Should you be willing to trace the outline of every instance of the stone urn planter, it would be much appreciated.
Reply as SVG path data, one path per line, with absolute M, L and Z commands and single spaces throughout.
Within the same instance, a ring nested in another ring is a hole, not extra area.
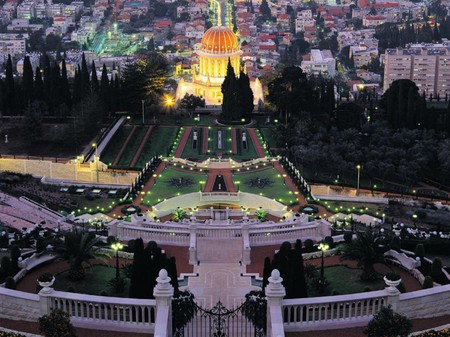
M 39 284 L 42 288 L 41 292 L 44 293 L 49 293 L 54 289 L 50 288 L 53 286 L 55 279 L 55 278 L 52 274 L 48 273 L 44 273 L 38 278 L 38 282 Z
M 388 286 L 387 290 L 390 292 L 396 292 L 398 291 L 396 287 L 401 283 L 401 276 L 393 272 L 390 272 L 384 276 L 384 281 L 387 286 Z

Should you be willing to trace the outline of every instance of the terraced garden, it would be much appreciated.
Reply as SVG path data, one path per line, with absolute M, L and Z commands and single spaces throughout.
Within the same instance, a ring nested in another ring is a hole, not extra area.
M 214 127 L 208 127 L 207 139 L 207 153 L 204 149 L 205 135 L 205 128 L 193 128 L 190 134 L 182 153 L 181 157 L 196 160 L 203 160 L 212 157 L 216 157 L 220 153 L 225 158 L 230 157 L 236 160 L 243 161 L 252 159 L 258 157 L 255 147 L 248 133 L 246 138 L 247 144 L 245 149 L 242 142 L 242 131 L 245 129 L 237 129 L 234 134 L 231 127 L 226 128 Z M 237 153 L 233 153 L 232 145 L 233 143 L 233 134 L 235 135 L 237 148 Z M 194 140 L 193 141 L 194 130 L 197 130 L 197 145 L 195 150 L 193 146 Z M 219 140 L 219 130 L 222 134 L 222 142 L 221 147 L 219 150 L 218 138 Z
M 169 168 L 157 177 L 156 182 L 148 192 L 143 197 L 142 195 L 141 203 L 147 205 L 154 205 L 164 200 L 184 194 L 196 192 L 200 190 L 201 182 L 205 183 L 207 179 L 206 174 L 190 172 L 186 172 Z
M 286 205 L 293 205 L 297 203 L 296 197 L 292 191 L 283 183 L 285 178 L 281 175 L 273 168 L 268 168 L 266 169 L 249 173 L 236 172 L 233 176 L 233 180 L 235 187 L 239 186 L 239 191 L 261 195 L 275 200 Z
M 166 155 L 177 133 L 178 127 L 166 127 L 138 126 L 126 125 L 121 128 L 113 138 L 108 146 L 101 156 L 101 160 L 112 168 L 127 169 L 142 169 L 151 158 L 156 155 Z

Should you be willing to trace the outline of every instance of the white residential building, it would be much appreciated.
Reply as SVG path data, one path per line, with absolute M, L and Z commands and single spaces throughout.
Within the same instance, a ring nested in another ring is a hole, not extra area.
M 310 74 L 319 75 L 319 74 L 327 76 L 334 77 L 336 73 L 336 61 L 332 54 L 330 50 L 326 50 L 312 49 L 310 54 L 305 56 L 303 61 L 301 63 L 301 68 L 306 72 Z

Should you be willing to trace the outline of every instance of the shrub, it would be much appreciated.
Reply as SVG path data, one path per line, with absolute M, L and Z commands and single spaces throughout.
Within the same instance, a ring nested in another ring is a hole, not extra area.
M 403 282 L 399 282 L 401 283 L 396 287 L 400 292 L 401 293 L 406 293 L 406 287 Z
M 426 276 L 424 279 L 424 281 L 422 287 L 424 289 L 433 288 L 434 284 L 433 280 L 431 276 Z
M 37 253 L 43 252 L 46 248 L 45 242 L 44 238 L 39 236 L 36 240 L 36 249 Z
M 112 293 L 121 293 L 125 290 L 126 284 L 127 283 L 125 279 L 121 277 L 115 278 L 117 277 L 115 277 L 108 281 L 108 287 Z
M 66 292 L 72 292 L 72 293 L 76 292 L 75 288 L 72 286 L 68 286 L 66 290 Z
M 309 239 L 306 239 L 304 243 L 305 251 L 309 253 L 314 251 L 314 244 L 313 240 Z
M 347 233 L 344 233 L 343 238 L 344 236 L 344 242 L 348 244 L 350 244 L 352 241 L 353 234 L 349 232 L 345 232 Z
M 415 250 L 414 252 L 416 257 L 418 257 L 422 260 L 424 258 L 425 254 L 425 249 L 423 244 L 420 243 L 416 245 Z
M 431 269 L 431 276 L 434 277 L 439 277 L 442 273 L 442 266 L 443 268 L 442 262 L 440 258 L 434 258 L 433 261 Z
M 48 282 L 52 281 L 54 276 L 53 275 L 52 273 L 46 272 L 42 274 L 41 274 L 38 279 L 39 282 Z
M 398 274 L 392 271 L 389 272 L 385 275 L 386 279 L 387 279 L 391 281 L 396 281 L 401 279 L 401 276 Z
M 401 241 L 399 237 L 396 236 L 395 235 L 391 241 L 390 245 L 391 249 L 393 249 L 397 251 L 399 251 L 401 248 Z
M 334 248 L 334 239 L 330 236 L 326 236 L 324 239 L 324 243 L 328 245 L 330 249 L 333 248 Z
M 110 246 L 114 243 L 118 241 L 116 239 L 114 236 L 108 236 L 107 238 L 107 242 L 106 240 L 108 246 Z
M 325 292 L 329 285 L 329 281 L 324 277 L 318 277 L 314 279 L 313 280 L 312 285 L 315 290 L 320 294 L 326 293 Z
M 366 286 L 363 288 L 363 292 L 371 292 L 372 290 L 370 287 Z
M 410 320 L 406 317 L 394 312 L 389 305 L 389 307 L 382 307 L 381 309 L 374 317 L 369 323 L 364 332 L 367 336 L 372 337 L 377 337 L 381 336 L 388 337 L 404 337 L 408 336 L 412 329 L 412 324 Z
M 39 331 L 45 335 L 45 337 L 76 337 L 75 331 L 70 321 L 69 314 L 61 310 L 57 309 L 53 309 L 49 315 L 45 315 L 39 318 Z
M 16 283 L 13 277 L 9 276 L 6 278 L 5 287 L 5 288 L 15 290 L 16 288 Z
M 317 269 L 315 265 L 307 263 L 304 267 L 304 271 L 306 278 L 311 279 L 315 278 L 317 275 Z

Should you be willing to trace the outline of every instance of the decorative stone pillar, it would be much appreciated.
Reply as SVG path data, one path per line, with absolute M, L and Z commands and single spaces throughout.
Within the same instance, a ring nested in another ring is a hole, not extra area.
M 189 264 L 193 265 L 197 264 L 197 250 L 196 245 L 197 225 L 195 224 L 191 224 L 189 227 L 190 233 L 190 237 L 189 256 Z
M 277 269 L 274 269 L 271 274 L 268 280 L 268 284 L 265 289 L 265 292 L 267 300 L 267 336 L 272 337 L 284 337 L 284 327 L 282 309 L 282 300 L 286 294 L 284 286 L 282 284 L 283 279 L 281 278 L 280 273 Z
M 157 283 L 154 289 L 153 294 L 155 298 L 156 302 L 156 315 L 154 336 L 165 337 L 171 337 L 172 333 L 172 324 L 171 319 L 172 315 L 171 308 L 171 303 L 174 292 L 173 288 L 170 284 L 170 277 L 165 269 L 161 269 L 158 278 L 156 279 Z
M 251 249 L 249 239 L 249 224 L 247 223 L 243 223 L 241 231 L 242 231 L 243 247 L 243 255 L 242 262 L 245 266 L 251 264 Z
M 51 309 L 51 297 L 54 293 L 54 289 L 50 286 L 48 287 L 43 287 L 38 294 L 39 295 L 40 305 L 40 316 L 47 315 L 50 313 Z

